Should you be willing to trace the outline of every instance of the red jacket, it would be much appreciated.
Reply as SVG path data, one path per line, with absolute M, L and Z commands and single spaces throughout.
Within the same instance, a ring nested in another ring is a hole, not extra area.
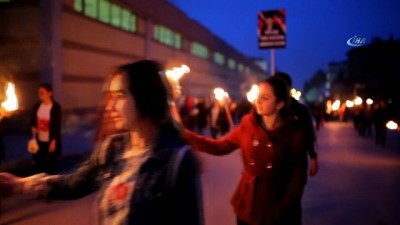
M 260 117 L 254 111 L 245 116 L 237 127 L 229 133 L 219 139 L 214 139 L 202 136 L 190 131 L 185 130 L 185 137 L 195 150 L 197 150 L 215 155 L 223 155 L 228 154 L 240 147 L 244 168 L 241 179 L 231 201 L 237 216 L 241 221 L 254 225 L 289 224 L 301 224 L 301 199 L 306 181 L 307 177 L 307 157 L 306 144 L 309 138 L 302 130 L 297 120 L 289 120 L 284 123 L 273 131 L 268 131 L 263 128 Z

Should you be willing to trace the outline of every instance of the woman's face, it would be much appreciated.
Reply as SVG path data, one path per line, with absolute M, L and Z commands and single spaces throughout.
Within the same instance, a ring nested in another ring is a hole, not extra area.
M 133 129 L 137 123 L 138 119 L 138 114 L 133 97 L 129 91 L 128 86 L 128 82 L 126 76 L 120 75 L 115 75 L 111 80 L 107 93 L 106 97 L 105 114 L 104 119 L 109 123 L 113 123 L 115 131 L 127 131 Z
M 259 93 L 258 97 L 255 102 L 256 110 L 259 115 L 264 116 L 269 116 L 274 115 L 279 113 L 280 109 L 284 106 L 284 102 L 282 101 L 277 101 L 276 97 L 273 91 L 273 89 L 271 85 L 267 83 L 261 83 L 259 86 Z
M 41 102 L 46 102 L 51 101 L 52 97 L 52 92 L 45 89 L 46 88 L 40 87 L 39 86 L 38 92 L 38 96 Z

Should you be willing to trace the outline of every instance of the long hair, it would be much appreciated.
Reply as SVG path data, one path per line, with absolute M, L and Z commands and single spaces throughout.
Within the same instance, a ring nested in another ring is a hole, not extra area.
M 281 101 L 284 103 L 284 107 L 281 109 L 279 113 L 282 118 L 287 118 L 289 114 L 289 105 L 290 95 L 287 83 L 282 79 L 278 77 L 274 76 L 272 76 L 262 82 L 263 83 L 267 83 L 271 86 L 277 101 Z
M 160 125 L 160 127 L 171 127 L 167 130 L 180 132 L 173 124 L 173 121 L 171 117 L 169 104 L 171 93 L 170 86 L 169 86 L 164 73 L 164 67 L 158 62 L 151 60 L 141 60 L 139 61 L 122 65 L 116 68 L 105 83 L 105 88 L 108 88 L 109 83 L 114 76 L 119 75 L 126 76 L 128 84 L 129 94 L 131 94 L 135 101 L 135 105 L 139 116 L 145 118 L 150 119 Z M 97 138 L 102 138 L 111 132 L 102 119 Z M 105 107 L 102 106 L 101 117 L 103 116 Z M 105 106 L 106 102 L 103 102 Z M 177 129 L 172 129 L 174 127 Z

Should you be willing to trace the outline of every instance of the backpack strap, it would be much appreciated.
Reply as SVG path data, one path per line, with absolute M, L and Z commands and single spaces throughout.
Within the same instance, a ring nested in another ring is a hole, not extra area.
M 170 159 L 167 171 L 167 177 L 166 181 L 167 185 L 166 184 L 167 190 L 172 190 L 175 185 L 179 169 L 181 162 L 183 158 L 187 151 L 191 148 L 189 145 L 185 145 L 178 150 L 174 152 Z

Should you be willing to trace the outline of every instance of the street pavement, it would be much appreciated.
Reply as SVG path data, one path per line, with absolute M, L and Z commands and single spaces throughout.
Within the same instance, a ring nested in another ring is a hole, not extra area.
M 318 132 L 318 148 L 320 171 L 315 177 L 310 177 L 303 198 L 303 225 L 400 225 L 400 133 L 389 131 L 388 136 L 386 148 L 375 145 L 372 137 L 360 137 L 350 123 L 336 122 L 327 122 L 323 128 Z M 2 200 L 2 212 L 0 219 L 0 225 L 27 225 L 36 224 L 79 225 L 96 224 L 96 219 L 93 205 L 96 193 L 82 199 L 71 201 L 59 201 L 45 202 L 33 199 L 28 196 L 20 196 Z M 203 165 L 202 182 L 205 217 L 206 225 L 234 225 L 236 220 L 229 202 L 239 180 L 241 167 L 239 150 L 227 156 L 218 157 L 199 153 Z M 70 133 L 65 136 L 67 141 L 75 141 L 68 144 L 77 149 L 83 147 L 90 148 L 92 132 L 88 131 L 80 131 L 76 134 Z M 81 159 L 76 158 L 64 167 L 65 171 L 71 168 Z M 83 150 L 71 151 L 71 155 L 89 152 Z

